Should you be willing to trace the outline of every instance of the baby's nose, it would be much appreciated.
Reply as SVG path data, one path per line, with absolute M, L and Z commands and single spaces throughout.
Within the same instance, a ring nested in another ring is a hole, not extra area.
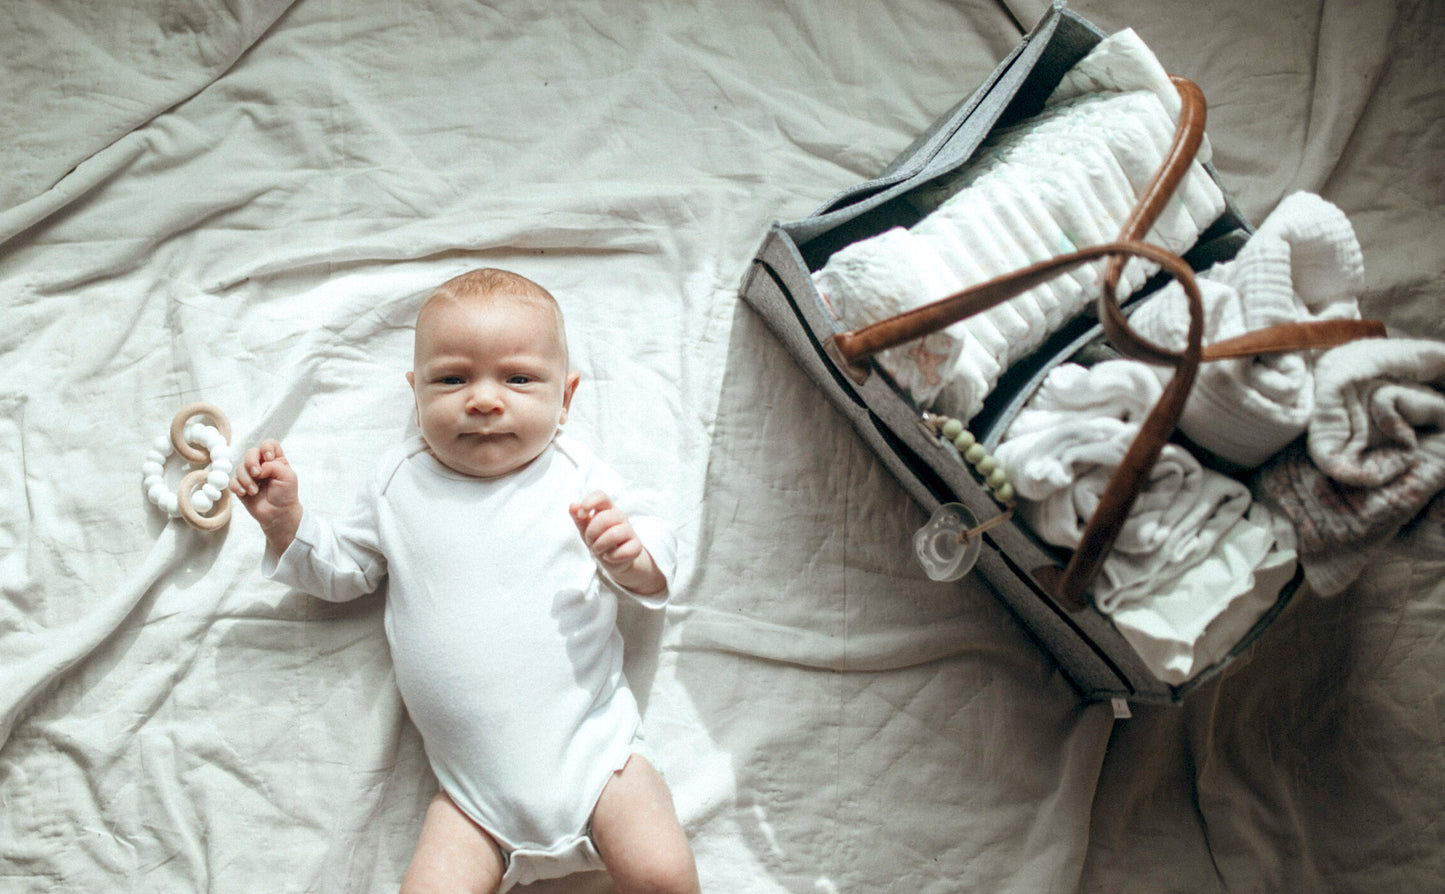
M 478 382 L 469 390 L 468 408 L 474 412 L 493 412 L 501 409 L 503 405 L 501 389 L 493 383 Z

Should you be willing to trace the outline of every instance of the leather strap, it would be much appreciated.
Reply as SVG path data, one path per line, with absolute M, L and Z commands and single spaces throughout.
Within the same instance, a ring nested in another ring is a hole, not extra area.
M 1177 77 L 1171 78 L 1181 98 L 1181 114 L 1170 149 L 1115 241 L 1046 260 L 971 287 L 948 297 L 853 331 L 834 334 L 824 346 L 845 371 L 861 382 L 869 374 L 864 364 L 873 354 L 924 336 L 1000 304 L 1082 264 L 1107 258 L 1102 292 L 1096 302 L 1103 333 L 1121 354 L 1152 364 L 1174 367 L 1174 373 L 1109 481 L 1067 565 L 1054 584 L 1054 596 L 1063 606 L 1084 608 L 1086 591 L 1101 567 L 1181 415 L 1201 362 L 1266 353 L 1330 347 L 1358 338 L 1384 336 L 1384 326 L 1376 321 L 1336 320 L 1281 324 L 1252 332 L 1203 348 L 1203 300 L 1191 267 L 1176 254 L 1142 241 L 1186 174 L 1202 142 L 1206 115 L 1203 95 L 1194 83 Z M 1157 345 L 1131 328 L 1117 299 L 1117 284 L 1124 265 L 1131 256 L 1152 260 L 1182 284 L 1190 317 L 1184 349 L 1174 350 Z

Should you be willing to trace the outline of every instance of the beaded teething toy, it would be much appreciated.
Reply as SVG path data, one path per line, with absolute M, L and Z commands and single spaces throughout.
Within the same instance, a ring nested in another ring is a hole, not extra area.
M 198 530 L 213 531 L 225 526 L 231 515 L 229 486 L 234 465 L 229 443 L 231 428 L 226 416 L 212 404 L 198 402 L 184 406 L 173 419 L 169 436 L 157 438 L 142 465 L 143 485 L 149 501 L 173 518 L 180 517 Z M 170 491 L 164 480 L 165 465 L 172 448 L 191 464 L 206 467 L 194 469 L 184 476 L 177 491 Z M 209 417 L 214 426 L 192 421 L 196 417 Z
M 940 581 L 958 580 L 972 569 L 981 549 L 980 534 L 1011 519 L 1016 500 L 1014 491 L 1003 469 L 958 419 L 926 412 L 920 421 L 925 430 L 956 447 L 962 460 L 971 465 L 1005 511 L 981 523 L 967 507 L 960 503 L 946 503 L 939 506 L 925 525 L 915 533 L 914 542 L 916 556 L 929 578 Z

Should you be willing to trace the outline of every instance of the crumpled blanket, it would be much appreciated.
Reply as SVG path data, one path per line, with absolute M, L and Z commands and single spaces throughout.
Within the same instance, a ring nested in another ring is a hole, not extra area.
M 1314 194 L 1299 192 L 1284 198 L 1232 261 L 1217 264 L 1197 276 L 1205 309 L 1205 345 L 1275 324 L 1324 319 L 1359 319 L 1357 296 L 1363 288 L 1363 260 L 1358 240 L 1346 215 L 1336 206 Z M 1315 412 L 1313 358 L 1305 351 L 1212 361 L 1201 365 L 1178 426 L 1197 445 L 1243 468 L 1255 468 L 1304 432 Z M 1189 318 L 1182 286 L 1172 281 L 1140 306 L 1129 319 L 1132 327 L 1146 338 L 1176 350 L 1184 347 Z M 1170 367 L 1152 367 L 1163 382 L 1173 375 Z
M 1068 549 L 1076 546 L 1110 478 L 1137 434 L 1140 424 L 1163 390 L 1144 363 L 1115 359 L 1088 368 L 1069 362 L 1052 369 L 1039 389 L 1011 423 L 994 454 L 1020 498 L 1019 513 L 1042 540 Z M 1166 444 L 1090 592 L 1096 605 L 1106 614 L 1168 588 L 1167 584 L 1208 555 L 1222 535 L 1244 517 L 1252 500 L 1244 484 L 1206 468 L 1182 446 Z
M 1276 537 L 1277 523 L 1267 509 L 1253 504 L 1245 484 L 1206 468 L 1182 446 L 1167 443 L 1090 591 L 1095 606 L 1110 617 L 1146 664 L 1162 680 L 1179 685 L 1223 656 L 1271 605 L 1295 568 L 1294 552 Z M 1109 480 L 1163 389 L 1147 365 L 1131 360 L 1111 360 L 1087 368 L 1070 362 L 1055 367 L 1012 423 L 994 454 L 1019 496 L 1018 512 L 1042 540 L 1061 547 L 1075 548 Z
M 1306 438 L 1292 445 L 1260 470 L 1254 481 L 1255 496 L 1275 508 L 1297 530 L 1300 555 L 1308 583 L 1321 595 L 1334 595 L 1346 588 L 1397 533 L 1415 518 L 1410 540 L 1439 543 L 1441 511 L 1428 512 L 1445 488 L 1445 368 L 1445 342 L 1398 338 L 1361 340 L 1323 352 L 1315 365 L 1315 410 Z
M 930 213 L 911 229 L 895 228 L 837 251 L 812 278 L 826 304 L 849 328 L 867 325 L 1033 263 L 1115 238 L 1172 141 L 1180 100 L 1165 71 L 1136 35 L 1126 30 L 1106 39 L 1082 60 L 1034 119 L 993 133 L 966 168 L 913 196 L 920 209 Z M 1059 277 L 1005 303 L 910 344 L 879 353 L 877 360 L 916 401 L 963 420 L 973 417 L 1011 362 L 1030 352 L 1098 295 L 1102 273 L 1102 261 Z M 1223 194 L 1201 165 L 1210 155 L 1205 143 L 1176 196 L 1147 238 L 1176 252 L 1186 249 L 1224 210 Z M 1125 266 L 1120 292 L 1137 290 L 1153 267 L 1133 261 Z
M 1289 531 L 1283 531 L 1283 543 L 1276 535 L 1277 522 L 1264 506 L 1254 502 L 1245 519 L 1224 531 L 1208 555 L 1150 598 L 1118 607 L 1110 616 L 1116 627 L 1158 679 L 1173 685 L 1181 685 L 1228 654 L 1271 607 L 1294 574 L 1298 563 Z

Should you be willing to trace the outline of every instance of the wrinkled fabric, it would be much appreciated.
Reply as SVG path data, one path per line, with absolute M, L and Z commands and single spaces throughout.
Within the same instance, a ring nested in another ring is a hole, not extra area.
M 679 531 L 681 596 L 661 620 L 623 612 L 629 678 L 709 891 L 778 894 L 867 891 L 1425 891 L 1445 876 L 1439 759 L 1441 556 L 1390 543 L 1340 599 L 1296 599 L 1244 658 L 1177 708 L 1136 707 L 1129 721 L 1087 704 L 978 579 L 936 585 L 913 562 L 909 538 L 925 519 L 736 294 L 769 222 L 800 217 L 878 170 L 993 70 L 1049 5 L 1044 0 L 817 2 L 261 2 L 57 0 L 0 4 L 0 669 L 0 887 L 7 891 L 395 892 L 435 785 L 396 692 L 382 630 L 383 594 L 335 607 L 265 582 L 255 570 L 263 539 L 243 512 L 214 536 L 165 520 L 141 493 L 141 460 L 183 403 L 205 398 L 227 412 L 239 442 L 277 435 L 301 473 L 306 507 L 340 513 L 416 412 L 407 383 L 413 315 L 427 289 L 472 266 L 508 266 L 546 285 L 563 303 L 580 384 L 571 414 L 625 479 L 666 489 Z M 1164 5 L 1078 0 L 1069 5 L 1106 30 L 1134 27 L 1166 67 L 1202 85 L 1215 167 L 1251 221 L 1300 188 L 1321 193 L 1354 221 L 1367 265 L 1362 310 L 1398 331 L 1439 338 L 1445 247 L 1438 177 L 1442 25 L 1437 4 L 1298 0 Z M 609 892 L 600 875 L 535 891 Z

